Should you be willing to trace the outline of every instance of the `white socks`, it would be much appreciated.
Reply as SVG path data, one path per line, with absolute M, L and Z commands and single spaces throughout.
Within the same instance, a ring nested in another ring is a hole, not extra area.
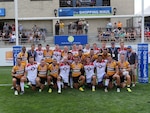
M 21 91 L 25 92 L 24 91 L 24 82 L 20 82 Z

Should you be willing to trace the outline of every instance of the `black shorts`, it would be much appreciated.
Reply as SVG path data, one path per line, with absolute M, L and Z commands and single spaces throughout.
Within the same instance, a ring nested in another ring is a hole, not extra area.
M 57 82 L 57 78 L 56 78 L 52 76 L 51 75 L 52 79 L 52 81 L 55 85 Z
M 109 78 L 108 78 L 110 81 L 111 83 L 113 79 L 113 76 L 109 76 Z
M 125 76 L 121 76 L 120 79 L 120 80 L 122 84 L 125 80 Z
M 40 78 L 40 82 L 41 84 L 45 84 L 45 83 L 47 80 L 47 78 L 38 77 Z
M 76 77 L 72 77 L 73 79 L 73 83 L 78 83 L 79 82 L 79 78 L 80 76 Z
M 20 85 L 20 79 L 15 77 L 12 77 L 16 79 L 16 84 L 19 85 Z

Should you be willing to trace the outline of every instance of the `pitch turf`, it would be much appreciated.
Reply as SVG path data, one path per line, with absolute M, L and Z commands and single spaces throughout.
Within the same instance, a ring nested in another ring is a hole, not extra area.
M 25 89 L 26 93 L 23 95 L 14 96 L 13 92 L 14 91 L 10 89 L 12 87 L 10 86 L 0 86 L 0 113 L 149 113 L 150 111 L 150 107 L 149 109 L 150 103 L 150 85 L 148 84 L 140 84 L 138 83 L 136 87 L 131 89 L 134 91 L 132 93 L 128 93 L 125 89 L 121 89 L 121 92 L 119 93 L 116 92 L 116 89 L 113 89 L 107 93 L 104 92 L 103 89 L 98 89 L 94 92 L 93 92 L 89 89 L 85 89 L 85 92 L 81 92 L 77 90 L 73 89 L 69 89 L 65 90 L 62 91 L 62 94 L 57 94 L 57 92 L 55 89 L 50 95 L 47 91 L 47 89 L 40 93 L 37 91 L 34 92 L 29 89 Z M 9 67 L 0 67 L 0 84 L 11 84 L 11 75 L 10 77 L 11 68 Z

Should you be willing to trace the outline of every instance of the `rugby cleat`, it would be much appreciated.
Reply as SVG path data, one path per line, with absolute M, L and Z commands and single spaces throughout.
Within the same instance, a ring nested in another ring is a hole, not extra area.
M 84 90 L 81 86 L 79 89 L 82 93 Z
M 18 96 L 16 95 L 18 95 L 18 91 L 16 90 L 15 89 L 14 95 Z
M 52 89 L 50 88 L 49 87 L 48 93 L 52 93 Z
M 128 93 L 129 92 L 132 92 L 131 88 L 127 88 Z

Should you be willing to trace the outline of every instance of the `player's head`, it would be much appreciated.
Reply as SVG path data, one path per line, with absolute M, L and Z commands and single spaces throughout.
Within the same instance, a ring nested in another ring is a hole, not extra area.
M 68 47 L 66 46 L 64 46 L 64 51 L 67 52 L 68 52 Z
M 42 48 L 42 44 L 38 44 L 38 49 L 41 50 Z
M 125 54 L 121 54 L 120 56 L 120 60 L 123 61 L 125 60 Z
M 102 60 L 102 54 L 99 54 L 97 59 L 100 63 Z
M 57 65 L 57 60 L 55 59 L 53 59 L 53 65 Z
M 113 60 L 111 55 L 109 54 L 107 58 L 108 62 L 111 62 Z
M 115 46 L 115 42 L 111 42 L 111 47 L 114 48 Z
M 18 57 L 16 60 L 17 65 L 21 65 L 22 58 Z
M 91 62 L 91 58 L 89 57 L 86 58 L 86 63 L 90 63 Z
M 90 54 L 93 55 L 94 55 L 94 49 L 92 49 L 94 48 L 90 49 Z
M 97 44 L 95 43 L 93 43 L 93 48 L 97 48 Z
M 35 44 L 32 44 L 31 47 L 32 50 L 36 49 L 35 48 Z
M 74 61 L 75 63 L 79 62 L 79 60 L 78 56 L 74 56 Z
M 46 46 L 46 50 L 49 50 L 50 47 L 48 43 Z
M 68 56 L 69 58 L 73 56 L 74 55 L 70 52 L 68 52 Z
M 78 47 L 79 50 L 82 50 L 83 48 L 82 44 L 81 46 L 80 44 Z
M 29 58 L 29 63 L 33 63 L 34 62 L 34 58 L 35 57 L 31 56 Z
M 26 51 L 26 47 L 24 45 L 22 48 L 22 52 L 25 53 Z
M 132 51 L 132 47 L 130 46 L 128 46 L 127 49 L 128 52 L 131 52 Z
M 63 60 L 64 63 L 68 63 L 68 61 L 67 57 L 64 57 Z
M 83 53 L 83 52 L 80 48 L 80 50 L 78 50 L 78 54 L 80 57 Z
M 46 65 L 45 64 L 45 60 L 43 59 L 41 59 L 40 64 L 42 66 Z
M 120 47 L 124 47 L 124 42 L 122 40 L 120 43 Z
M 103 50 L 103 54 L 106 55 L 107 55 L 108 51 L 107 48 L 104 48 Z
M 59 50 L 60 48 L 58 44 L 56 44 L 55 47 L 56 50 Z

